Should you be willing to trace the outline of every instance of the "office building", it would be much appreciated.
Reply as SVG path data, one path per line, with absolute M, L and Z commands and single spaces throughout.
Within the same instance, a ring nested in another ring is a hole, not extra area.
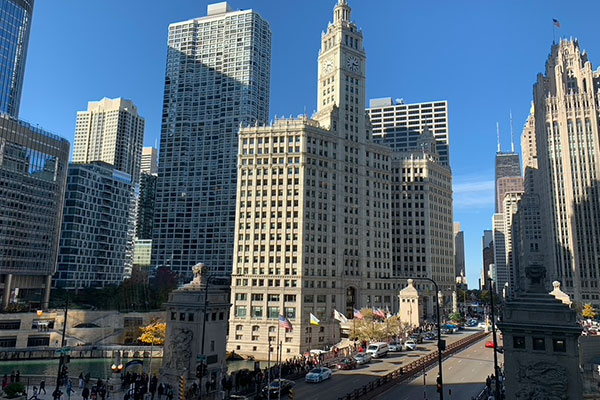
M 484 233 L 482 237 L 482 251 L 483 261 L 482 272 L 482 276 L 481 280 L 482 288 L 487 289 L 490 269 L 490 265 L 494 264 L 494 255 L 493 234 L 493 230 L 484 230 Z
M 462 230 L 460 222 L 454 222 L 454 254 L 455 276 L 456 278 L 461 277 L 466 277 L 465 253 L 464 234 Z
M 158 174 L 158 150 L 153 147 L 143 147 L 142 151 L 141 166 L 141 173 L 144 173 L 154 175 Z
M 521 175 L 521 167 L 519 155 L 513 152 L 507 153 L 501 152 L 500 149 L 495 158 L 495 199 L 496 213 L 501 213 L 505 194 L 512 191 L 523 191 L 523 179 Z
M 74 150 L 72 160 L 75 163 L 89 164 L 95 161 L 101 161 L 111 165 L 121 172 L 131 175 L 134 185 L 138 185 L 145 126 L 145 119 L 139 115 L 138 110 L 132 101 L 120 98 L 112 99 L 104 98 L 100 101 L 89 102 L 87 111 L 78 111 L 77 116 Z
M 104 162 L 95 161 L 90 164 L 81 164 L 71 163 L 69 166 L 58 261 L 58 272 L 55 278 L 55 286 L 60 288 L 77 289 L 90 287 L 99 288 L 118 285 L 122 282 L 126 266 L 131 267 L 130 253 L 127 251 L 130 244 L 130 202 L 133 183 L 131 175 L 127 174 Z
M 25 299 L 44 308 L 48 305 L 52 277 L 55 273 L 64 199 L 70 145 L 67 140 L 3 114 L 0 118 L 0 277 L 3 289 L 2 306 L 4 310 L 15 299 Z
M 565 39 L 552 45 L 544 74 L 539 74 L 534 87 L 534 117 L 536 153 L 540 184 L 534 187 L 533 192 L 539 194 L 541 216 L 545 242 L 544 251 L 550 279 L 560 281 L 562 289 L 576 302 L 593 304 L 598 310 L 600 306 L 600 229 L 600 162 L 599 103 L 600 72 L 594 70 L 587 53 L 581 51 L 578 41 Z
M 496 284 L 498 289 L 497 292 L 507 297 L 511 297 L 514 295 L 517 282 L 517 275 L 515 271 L 515 258 L 513 242 L 514 241 L 513 232 L 513 224 L 514 216 L 518 209 L 518 206 L 523 196 L 523 191 L 505 193 L 502 212 L 503 222 L 497 229 L 501 229 L 504 236 L 504 249 L 505 253 L 502 260 L 505 264 L 505 271 L 502 271 L 500 276 L 497 277 Z
M 266 360 L 269 356 L 268 342 L 276 340 L 280 313 L 293 324 L 293 331 L 281 330 L 283 359 L 300 355 L 309 350 L 337 343 L 340 338 L 339 323 L 332 318 L 334 308 L 350 317 L 355 307 L 386 307 L 398 293 L 392 287 L 390 217 L 392 150 L 373 143 L 365 118 L 366 56 L 363 46 L 363 35 L 351 18 L 351 10 L 345 0 L 339 0 L 334 10 L 334 21 L 323 35 L 318 60 L 318 109 L 313 118 L 277 119 L 270 125 L 248 125 L 240 130 L 235 240 L 228 350 Z M 310 326 L 311 313 L 320 320 L 319 326 Z M 275 346 L 272 346 L 271 359 L 275 357 Z
M 133 263 L 134 269 L 135 267 L 142 268 L 147 268 L 151 266 L 151 258 L 152 244 L 152 240 L 142 239 L 136 238 L 135 243 L 134 258 Z
M 0 114 L 6 114 L 18 119 L 25 71 L 27 53 L 31 28 L 34 0 L 0 0 L 0 43 L 2 54 L 0 61 Z
M 448 102 L 442 101 L 408 104 L 401 99 L 395 101 L 390 98 L 370 99 L 370 106 L 367 110 L 372 126 L 373 135 L 377 143 L 383 143 L 397 150 L 407 150 L 412 149 L 416 146 L 420 134 L 427 128 L 434 136 L 436 140 L 436 150 L 441 163 L 445 165 L 450 165 L 450 149 Z
M 253 10 L 233 11 L 227 3 L 208 5 L 208 16 L 169 25 L 168 50 L 161 135 L 153 243 L 153 266 L 167 266 L 182 276 L 191 276 L 191 268 L 201 261 L 214 273 L 227 276 L 231 273 L 234 245 L 239 124 L 262 124 L 268 120 L 272 36 L 268 22 Z
M 143 172 L 140 176 L 140 181 L 138 199 L 138 204 L 136 226 L 136 235 L 137 239 L 151 240 L 153 236 L 153 228 L 155 205 L 156 188 L 157 176 Z

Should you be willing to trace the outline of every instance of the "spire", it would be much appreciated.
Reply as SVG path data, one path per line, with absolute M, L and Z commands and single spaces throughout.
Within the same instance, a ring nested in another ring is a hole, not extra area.
M 335 7 L 334 12 L 334 22 L 336 23 L 340 21 L 351 22 L 351 9 L 347 2 L 347 0 L 338 0 L 338 2 Z
M 501 149 L 500 134 L 500 126 L 498 121 L 497 123 L 497 147 L 498 145 L 497 149 L 498 153 L 501 153 Z
M 515 153 L 514 134 L 513 121 L 512 110 L 510 110 L 510 120 L 511 138 L 511 152 L 514 153 Z

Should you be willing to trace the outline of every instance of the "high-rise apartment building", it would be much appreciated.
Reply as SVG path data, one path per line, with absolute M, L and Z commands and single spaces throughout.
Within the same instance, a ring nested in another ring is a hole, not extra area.
M 141 173 L 144 173 L 154 175 L 158 174 L 158 150 L 153 147 L 143 147 L 142 151 L 141 164 Z
M 26 59 L 32 20 L 34 0 L 0 0 L 0 43 L 2 57 L 0 61 L 0 113 L 5 114 L 18 118 L 25 71 Z
M 452 293 L 456 288 L 456 280 L 454 254 L 452 173 L 448 165 L 441 163 L 436 148 L 436 140 L 426 128 L 412 149 L 394 149 L 392 165 L 392 192 L 391 211 L 392 261 L 393 277 L 425 277 L 433 279 L 437 283 L 447 304 L 452 300 Z M 423 319 L 433 318 L 435 309 L 433 295 L 436 289 L 427 282 L 417 280 L 415 284 L 421 295 L 421 307 L 420 314 Z
M 138 110 L 132 101 L 120 98 L 112 99 L 105 98 L 100 101 L 88 103 L 88 111 L 78 111 L 72 162 L 77 163 L 91 163 L 95 161 L 101 161 L 113 166 L 118 170 L 130 175 L 133 180 L 134 185 L 138 185 L 145 127 L 145 119 L 139 115 Z
M 151 240 L 153 236 L 153 228 L 155 204 L 157 176 L 143 172 L 140 176 L 139 194 L 138 195 L 136 222 L 136 237 L 139 239 Z
M 253 10 L 233 11 L 226 2 L 208 6 L 208 16 L 169 25 L 168 51 L 159 162 L 153 243 L 153 265 L 169 267 L 179 273 L 191 275 L 191 268 L 201 261 L 214 273 L 228 276 L 231 272 L 234 244 L 238 148 L 238 131 L 241 124 L 262 124 L 268 120 L 272 34 L 268 22 Z
M 126 266 L 131 265 L 128 252 L 130 244 L 130 205 L 133 182 L 131 176 L 106 163 L 97 161 L 89 164 L 70 163 L 69 167 L 58 262 L 58 273 L 55 279 L 55 287 L 74 289 L 90 287 L 99 288 L 116 285 L 122 282 Z
M 455 273 L 455 277 L 466 276 L 465 253 L 464 233 L 462 230 L 460 222 L 454 222 L 454 257 Z
M 313 118 L 279 119 L 269 126 L 248 126 L 240 130 L 235 242 L 232 284 L 229 349 L 241 354 L 251 354 L 258 359 L 268 359 L 268 342 L 276 340 L 280 313 L 293 324 L 293 331 L 281 330 L 283 359 L 296 356 L 311 349 L 333 344 L 339 340 L 339 323 L 332 318 L 334 308 L 350 316 L 354 308 L 388 306 L 395 295 L 391 281 L 391 233 L 390 215 L 392 150 L 373 143 L 365 118 L 366 56 L 363 46 L 363 35 L 351 18 L 351 10 L 345 0 L 339 0 L 334 10 L 334 20 L 323 35 L 318 61 L 318 111 Z M 320 327 L 310 326 L 310 313 L 320 319 Z M 271 357 L 276 354 L 273 346 Z
M 578 41 L 562 40 L 553 44 L 547 61 L 545 74 L 539 74 L 534 89 L 534 114 L 536 153 L 539 172 L 539 185 L 535 186 L 533 193 L 539 194 L 542 224 L 545 242 L 544 250 L 550 278 L 561 282 L 561 288 L 577 302 L 588 303 L 600 308 L 600 161 L 600 136 L 599 132 L 600 94 L 600 72 L 594 70 L 586 52 L 581 52 Z
M 445 165 L 450 165 L 450 149 L 448 102 L 442 101 L 407 104 L 402 99 L 394 101 L 390 98 L 370 99 L 370 106 L 367 110 L 372 126 L 373 135 L 377 142 L 385 144 L 399 150 L 405 150 L 414 149 L 422 132 L 427 129 L 433 134 L 436 140 L 436 150 L 441 163 Z
M 28 299 L 46 308 L 49 299 L 52 275 L 55 273 L 62 216 L 70 145 L 67 140 L 3 114 L 0 118 L 0 275 L 3 291 L 3 309 L 16 297 Z M 44 295 L 40 296 L 39 291 L 44 289 Z

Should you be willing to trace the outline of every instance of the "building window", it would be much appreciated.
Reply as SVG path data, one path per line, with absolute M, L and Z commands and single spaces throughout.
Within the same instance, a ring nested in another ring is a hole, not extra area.
M 525 339 L 524 337 L 520 336 L 514 336 L 513 339 L 513 347 L 516 349 L 524 349 L 526 348 Z
M 561 338 L 562 339 L 553 339 L 553 348 L 554 352 L 566 352 L 566 340 Z
M 251 314 L 252 318 L 262 318 L 263 316 L 263 307 L 261 306 L 254 306 L 253 308 L 252 306 Z
M 534 337 L 533 340 L 533 348 L 534 350 L 538 350 L 545 351 L 545 342 L 544 338 L 536 337 Z
M 188 320 L 189 322 L 193 322 L 194 320 L 194 314 L 192 313 L 188 313 Z
M 247 310 L 245 306 L 236 306 L 235 312 L 235 316 L 238 318 L 246 318 L 247 312 Z
M 294 307 L 285 307 L 285 317 L 289 319 L 295 319 L 296 317 L 296 308 Z
M 279 318 L 279 307 L 268 307 L 268 318 L 271 319 L 275 319 Z

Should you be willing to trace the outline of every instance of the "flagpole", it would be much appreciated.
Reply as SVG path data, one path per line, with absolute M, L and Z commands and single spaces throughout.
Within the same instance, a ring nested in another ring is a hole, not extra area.
M 268 372 L 267 379 L 268 383 L 267 388 L 267 399 L 270 399 L 270 385 L 271 379 L 270 381 L 271 373 L 271 363 L 270 365 L 271 359 L 271 338 L 272 337 L 268 336 L 268 365 L 267 374 Z
M 279 368 L 279 376 L 278 395 L 278 400 L 281 400 L 281 388 L 282 368 L 282 343 L 280 340 L 279 345 L 279 357 L 280 361 Z

